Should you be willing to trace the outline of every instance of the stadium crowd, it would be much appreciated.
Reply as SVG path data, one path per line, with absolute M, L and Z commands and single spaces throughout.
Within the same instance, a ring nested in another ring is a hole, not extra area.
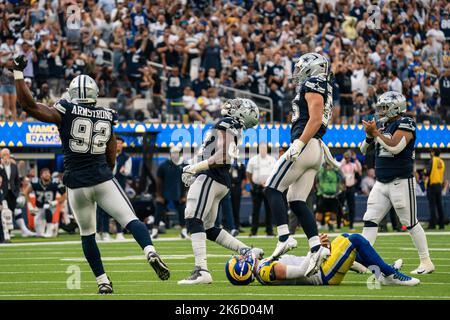
M 147 118 L 159 118 L 167 112 L 179 120 L 209 121 L 217 116 L 220 106 L 221 85 L 270 97 L 274 105 L 274 120 L 289 121 L 290 102 L 295 94 L 290 78 L 296 59 L 305 52 L 314 51 L 325 55 L 331 60 L 336 82 L 334 90 L 335 110 L 333 123 L 358 123 L 373 116 L 376 97 L 381 91 L 392 90 L 402 92 L 408 99 L 408 113 L 416 118 L 418 122 L 435 124 L 450 123 L 450 3 L 444 0 L 421 0 L 383 1 L 379 9 L 362 0 L 272 0 L 172 0 L 0 0 L 0 90 L 5 118 L 14 120 L 27 118 L 20 108 L 16 108 L 15 88 L 10 70 L 13 56 L 23 52 L 30 60 L 24 73 L 38 100 L 48 102 L 57 99 L 77 73 L 88 73 L 99 83 L 101 97 L 112 97 L 118 100 L 113 104 L 123 120 L 143 120 Z M 138 98 L 148 99 L 148 112 L 134 109 L 133 102 Z

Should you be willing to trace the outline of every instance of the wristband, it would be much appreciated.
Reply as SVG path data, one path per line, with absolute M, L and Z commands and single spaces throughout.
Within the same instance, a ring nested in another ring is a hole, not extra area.
M 23 80 L 24 78 L 23 72 L 22 71 L 14 70 L 13 71 L 14 79 L 17 80 Z

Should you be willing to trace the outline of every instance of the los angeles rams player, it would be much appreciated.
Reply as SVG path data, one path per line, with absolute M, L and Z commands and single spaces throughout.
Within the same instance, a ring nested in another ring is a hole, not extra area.
M 416 125 L 413 119 L 402 114 L 406 111 L 406 98 L 401 94 L 393 91 L 389 91 L 381 95 L 378 99 L 376 107 L 380 118 L 380 129 L 377 128 L 377 124 L 374 120 L 363 123 L 367 137 L 362 143 L 360 148 L 362 153 L 365 154 L 369 145 L 375 143 L 375 167 L 377 180 L 369 195 L 366 212 L 363 219 L 364 223 L 363 235 L 373 244 L 376 240 L 379 223 L 393 206 L 402 224 L 406 226 L 418 251 L 420 264 L 411 274 L 425 274 L 433 272 L 435 268 L 430 258 L 425 232 L 417 218 L 417 208 L 415 192 L 414 163 L 414 148 L 416 137 Z
M 29 200 L 29 196 L 31 192 L 34 192 L 36 197 L 36 208 L 31 208 L 31 211 L 35 213 L 34 220 L 36 235 L 46 237 L 52 237 L 57 235 L 58 224 L 52 224 L 53 212 L 58 203 L 62 203 L 65 199 L 65 195 L 66 191 L 64 185 L 59 181 L 53 180 L 49 169 L 44 167 L 40 172 L 40 178 L 33 179 L 27 189 L 24 190 L 24 195 L 27 200 Z M 61 196 L 57 201 L 58 194 Z
M 289 235 L 287 209 L 283 197 L 283 192 L 289 188 L 287 199 L 291 208 L 299 218 L 308 240 L 312 252 L 316 252 L 321 248 L 315 219 L 305 202 L 312 188 L 316 174 L 323 162 L 324 154 L 329 155 L 327 147 L 322 143 L 321 138 L 325 133 L 332 111 L 332 97 L 331 74 L 328 60 L 320 54 L 314 53 L 308 53 L 301 56 L 295 66 L 293 77 L 294 82 L 298 87 L 298 93 L 292 104 L 293 111 L 291 135 L 291 146 L 277 162 L 271 175 L 267 180 L 265 192 L 267 197 L 277 225 L 278 243 L 272 255 L 275 259 L 298 245 L 297 241 Z
M 68 200 L 79 226 L 84 254 L 96 278 L 100 294 L 106 294 L 113 293 L 112 283 L 104 270 L 98 247 L 95 240 L 96 226 L 96 203 L 100 206 L 122 225 L 128 229 L 144 251 L 149 263 L 156 272 L 160 279 L 165 280 L 169 278 L 170 273 L 168 268 L 156 252 L 145 224 L 139 221 L 126 195 L 112 175 L 116 157 L 116 141 L 113 131 L 113 126 L 117 121 L 117 114 L 112 110 L 97 106 L 98 87 L 93 79 L 86 75 L 80 75 L 73 79 L 68 89 L 69 100 L 61 99 L 53 106 L 49 106 L 35 102 L 23 78 L 23 70 L 27 64 L 25 56 L 19 56 L 14 61 L 14 74 L 18 100 L 21 105 L 28 114 L 41 121 L 56 124 L 60 133 L 64 155 L 64 174 L 63 183 L 67 186 Z
M 372 270 L 382 285 L 390 285 L 413 286 L 419 284 L 420 280 L 401 274 L 400 269 L 403 263 L 401 259 L 397 260 L 392 266 L 385 263 L 375 250 L 365 238 L 358 234 L 343 234 L 337 237 L 331 244 L 327 235 L 323 234 L 320 237 L 321 246 L 327 249 L 328 255 L 321 255 L 320 259 L 316 260 L 316 268 L 314 273 L 310 275 L 306 274 L 312 258 L 310 251 L 307 256 L 300 256 L 284 255 L 279 260 L 271 261 L 267 259 L 259 261 L 251 256 L 232 257 L 228 262 L 225 269 L 227 277 L 232 284 L 250 284 L 252 275 L 248 270 L 253 270 L 253 275 L 262 285 L 340 285 L 355 260 Z
M 184 183 L 190 187 L 188 192 L 185 212 L 186 226 L 191 238 L 195 261 L 195 268 L 191 275 L 186 279 L 179 281 L 178 284 L 207 284 L 212 282 L 212 277 L 207 267 L 206 248 L 206 239 L 213 241 L 230 250 L 237 251 L 250 248 L 232 236 L 226 231 L 214 226 L 220 201 L 226 196 L 231 186 L 230 166 L 233 158 L 237 158 L 237 145 L 243 129 L 252 128 L 258 124 L 259 114 L 258 108 L 254 102 L 248 99 L 238 99 L 227 100 L 222 109 L 223 118 L 219 120 L 207 134 L 199 151 L 197 163 L 186 166 L 183 170 L 182 179 Z M 257 256 L 262 256 L 262 250 L 255 248 L 251 251 Z

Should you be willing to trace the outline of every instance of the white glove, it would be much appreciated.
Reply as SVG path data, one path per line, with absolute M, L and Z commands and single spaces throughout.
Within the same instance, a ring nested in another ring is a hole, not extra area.
M 295 140 L 294 140 L 289 148 L 286 152 L 286 159 L 290 161 L 294 161 L 298 158 L 305 146 L 304 142 L 298 139 L 297 139 Z
M 195 172 L 192 171 L 192 165 L 188 165 L 183 168 L 182 178 L 181 176 L 183 182 L 186 187 L 190 187 L 195 180 Z
M 43 209 L 46 210 L 51 208 L 51 205 L 47 203 L 45 205 L 44 203 Z

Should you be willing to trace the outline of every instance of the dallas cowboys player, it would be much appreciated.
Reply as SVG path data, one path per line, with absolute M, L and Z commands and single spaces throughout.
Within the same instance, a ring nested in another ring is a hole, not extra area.
M 414 164 L 414 148 L 416 137 L 416 125 L 413 119 L 402 115 L 406 110 L 406 98 L 401 94 L 393 91 L 389 91 L 381 95 L 378 99 L 376 107 L 379 114 L 381 127 L 378 131 L 376 121 L 363 121 L 364 128 L 366 133 L 366 138 L 362 143 L 360 148 L 362 153 L 365 154 L 369 145 L 375 142 L 375 167 L 377 180 L 369 195 L 366 212 L 363 219 L 364 223 L 363 235 L 373 244 L 376 240 L 379 223 L 393 206 L 402 224 L 406 225 L 420 257 L 420 266 L 410 273 L 415 274 L 425 274 L 433 272 L 435 268 L 430 259 L 426 236 L 422 227 L 417 218 L 417 209 L 415 191 L 415 179 L 413 174 Z
M 124 192 L 112 175 L 116 157 L 116 141 L 113 131 L 113 126 L 117 120 L 117 114 L 112 110 L 97 106 L 98 87 L 93 79 L 85 75 L 80 75 L 73 79 L 68 89 L 69 100 L 61 99 L 52 107 L 34 101 L 30 92 L 23 79 L 23 71 L 27 64 L 25 56 L 19 56 L 14 61 L 14 74 L 18 100 L 21 105 L 28 114 L 41 121 L 56 124 L 60 133 L 64 155 L 64 165 L 65 169 L 63 183 L 67 186 L 68 200 L 79 226 L 84 254 L 96 278 L 100 294 L 106 294 L 113 293 L 112 283 L 104 270 L 99 251 L 95 238 L 96 228 L 96 203 L 100 206 L 122 225 L 128 229 L 144 251 L 148 261 L 161 280 L 169 279 L 170 273 L 168 268 L 156 252 L 146 226 L 138 220 L 128 199 Z
M 293 112 L 291 135 L 291 146 L 277 162 L 271 175 L 267 180 L 265 191 L 277 225 L 278 243 L 272 255 L 274 259 L 297 246 L 297 241 L 289 235 L 287 210 L 283 197 L 283 192 L 289 188 L 287 199 L 292 210 L 296 213 L 305 232 L 312 252 L 316 253 L 321 248 L 316 223 L 314 217 L 305 202 L 312 188 L 316 174 L 322 164 L 325 152 L 327 162 L 332 161 L 332 165 L 336 165 L 330 154 L 328 149 L 321 140 L 326 130 L 332 111 L 332 88 L 330 82 L 332 76 L 328 60 L 320 54 L 314 53 L 308 53 L 301 56 L 295 66 L 293 79 L 298 88 L 298 93 L 292 104 Z M 318 254 L 314 255 L 317 260 Z
M 62 203 L 65 199 L 65 195 L 66 191 L 64 186 L 58 180 L 53 180 L 49 168 L 43 168 L 40 172 L 40 178 L 33 179 L 27 189 L 24 190 L 24 196 L 28 201 L 30 192 L 34 192 L 36 196 L 36 208 L 32 208 L 31 212 L 35 214 L 34 222 L 35 226 L 36 236 L 52 237 L 57 235 L 57 231 L 58 225 L 52 223 L 53 212 L 58 203 Z M 58 194 L 62 197 L 57 200 L 57 195 Z
M 208 284 L 212 282 L 212 277 L 207 267 L 206 248 L 206 239 L 216 242 L 226 248 L 234 251 L 247 250 L 249 247 L 232 236 L 226 231 L 214 226 L 220 201 L 226 196 L 231 186 L 230 166 L 232 158 L 237 158 L 238 151 L 237 146 L 243 128 L 252 128 L 258 124 L 259 114 L 258 108 L 254 102 L 248 99 L 231 99 L 224 104 L 222 111 L 223 118 L 219 120 L 207 134 L 198 153 L 199 162 L 186 166 L 183 170 L 182 179 L 185 184 L 190 186 L 187 196 L 187 200 L 185 212 L 186 226 L 188 231 L 191 235 L 192 245 L 195 261 L 195 268 L 191 275 L 186 279 L 179 281 L 178 284 Z M 256 256 L 262 256 L 262 249 L 251 249 Z

